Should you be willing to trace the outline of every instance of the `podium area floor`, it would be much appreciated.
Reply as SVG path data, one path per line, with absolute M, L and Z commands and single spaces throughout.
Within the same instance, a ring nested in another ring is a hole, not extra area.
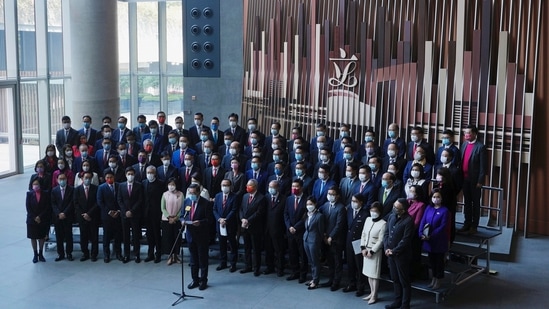
M 79 246 L 75 245 L 74 261 L 53 262 L 56 256 L 55 249 L 45 252 L 46 263 L 33 264 L 30 242 L 26 237 L 25 214 L 25 194 L 30 176 L 30 171 L 24 174 L 0 179 L 0 205 L 3 221 L 0 228 L 0 308 L 98 308 L 168 308 L 177 298 L 172 292 L 181 292 L 181 264 L 166 266 L 166 255 L 160 264 L 131 262 L 127 264 L 114 260 L 107 264 L 103 263 L 101 252 L 97 262 L 80 262 Z M 492 261 L 491 268 L 497 275 L 480 275 L 457 287 L 437 305 L 433 293 L 412 290 L 412 308 L 543 308 L 549 300 L 548 261 L 549 237 L 533 237 L 526 239 L 517 236 L 508 261 Z M 278 277 L 274 274 L 255 277 L 251 274 L 229 273 L 228 269 L 216 272 L 217 260 L 213 257 L 210 261 L 208 289 L 202 291 L 185 289 L 186 294 L 201 296 L 205 299 L 188 298 L 177 306 L 193 308 L 355 308 L 359 306 L 371 308 L 382 308 L 393 301 L 392 285 L 386 282 L 381 283 L 378 302 L 370 306 L 352 293 L 332 292 L 326 287 L 310 291 L 305 285 Z M 190 278 L 190 271 L 187 265 L 188 257 L 186 253 L 184 261 L 186 285 Z M 142 249 L 142 258 L 145 257 L 146 248 Z

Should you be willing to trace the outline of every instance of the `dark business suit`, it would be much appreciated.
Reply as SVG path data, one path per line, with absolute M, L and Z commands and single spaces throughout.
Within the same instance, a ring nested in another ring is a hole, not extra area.
M 73 250 L 73 240 L 72 225 L 74 221 L 74 210 L 73 197 L 74 189 L 72 186 L 66 185 L 64 189 L 64 196 L 62 196 L 61 190 L 61 186 L 57 186 L 51 190 L 51 203 L 53 214 L 53 220 L 56 236 L 56 242 L 57 252 L 59 256 L 64 257 L 66 252 L 67 255 L 71 255 Z M 66 216 L 65 219 L 60 219 L 58 215 L 62 213 Z M 64 242 L 66 242 L 66 248 L 64 248 Z
M 178 169 L 185 166 L 184 163 L 184 159 L 186 154 L 192 154 L 193 156 L 197 153 L 192 149 L 188 148 L 184 150 L 180 148 L 179 147 L 172 155 L 172 164 Z
M 203 171 L 207 168 L 212 166 L 211 163 L 211 153 L 207 155 L 204 153 L 200 153 L 196 158 L 196 165 L 198 165 L 200 170 Z
M 252 169 L 246 171 L 246 181 L 248 181 L 251 179 L 256 179 L 258 182 L 258 188 L 257 186 L 258 191 L 262 194 L 266 193 L 267 182 L 268 176 L 269 178 L 267 171 L 263 169 L 259 169 L 257 172 Z M 257 173 L 257 177 L 254 177 L 255 173 Z
M 161 181 L 165 182 L 169 179 L 172 178 L 176 178 L 176 184 L 179 177 L 179 172 L 177 168 L 173 165 L 171 164 L 166 167 L 163 165 L 161 165 L 156 168 L 157 172 L 157 176 Z
M 355 188 L 354 194 L 359 194 L 363 196 L 365 198 L 364 207 L 369 208 L 373 202 L 377 200 L 378 196 L 377 188 L 375 187 L 374 183 L 370 180 L 369 180 L 364 183 L 360 182 L 359 182 Z
M 214 144 L 214 152 L 218 152 L 219 148 L 223 145 L 224 145 L 224 132 L 220 130 L 214 131 L 212 129 L 211 136 L 212 134 L 211 138 Z M 224 154 L 221 154 L 221 156 L 222 158 Z
M 392 189 L 387 195 L 384 202 L 383 198 L 385 191 L 384 187 L 378 190 L 378 197 L 377 201 L 382 205 L 382 211 L 381 217 L 387 221 L 392 210 L 394 202 L 399 198 L 405 197 L 403 189 L 399 186 L 393 185 Z
M 110 166 L 108 166 L 108 158 L 112 155 L 118 155 L 118 153 L 111 148 L 109 151 L 105 151 L 105 149 L 101 149 L 97 150 L 95 154 L 97 171 L 99 177 L 103 177 L 103 171 Z M 105 152 L 107 152 L 106 156 Z
M 97 165 L 96 157 L 88 155 L 85 160 L 89 161 L 90 165 L 90 171 L 97 173 L 98 175 L 100 174 Z M 82 170 L 82 161 L 85 159 L 80 156 L 75 158 L 73 163 L 75 174 L 75 175 L 81 172 Z
M 437 151 L 435 159 L 435 166 L 442 164 L 440 160 L 443 151 L 446 150 L 450 151 L 453 155 L 453 158 L 451 162 L 457 166 L 460 166 L 461 162 L 461 157 L 462 157 L 460 149 L 452 143 L 450 146 L 446 147 L 447 146 L 442 146 L 437 149 Z
M 345 205 L 346 205 L 350 204 L 351 200 L 352 197 L 356 190 L 356 186 L 360 184 L 360 181 L 356 175 L 354 178 L 350 178 L 346 177 L 341 179 L 339 186 L 341 193 L 341 198 L 340 196 L 341 202 Z
M 220 256 L 220 264 L 226 266 L 228 261 L 232 267 L 235 268 L 238 256 L 238 245 L 236 240 L 236 236 L 238 228 L 238 199 L 235 193 L 229 192 L 226 196 L 226 202 L 224 203 L 224 193 L 220 192 L 214 197 L 213 213 L 215 218 L 216 230 L 219 238 Z M 225 219 L 225 225 L 227 233 L 227 236 L 222 236 L 220 232 L 220 226 L 219 219 L 221 218 Z M 228 249 L 227 244 L 228 243 L 231 249 L 230 259 L 227 254 Z
M 345 247 L 345 242 L 347 225 L 346 218 L 346 210 L 344 205 L 337 201 L 333 206 L 330 202 L 327 202 L 320 207 L 319 211 L 324 215 L 325 221 L 325 234 L 326 239 L 331 238 L 331 245 L 327 245 L 327 262 L 329 269 L 328 273 L 329 277 L 329 283 L 338 286 L 341 280 L 343 263 L 342 258 L 342 254 Z
M 63 129 L 58 130 L 56 133 L 55 145 L 61 157 L 65 154 L 61 152 L 64 145 L 67 144 L 73 146 L 77 145 L 77 141 L 79 141 L 78 136 L 78 131 L 77 131 L 71 127 L 67 130 Z M 65 131 L 67 131 L 67 134 L 65 134 Z
M 38 202 L 36 192 L 32 190 L 27 192 L 26 197 L 26 208 L 27 214 L 26 218 L 27 230 L 27 238 L 32 239 L 45 239 L 48 235 L 50 225 L 52 217 L 51 196 L 50 192 L 46 190 L 40 190 L 40 199 Z M 40 224 L 35 221 L 36 217 L 40 217 Z
M 52 175 L 49 173 L 45 172 L 42 177 L 38 177 L 40 175 L 36 174 L 31 175 L 30 180 L 28 186 L 28 190 L 32 190 L 32 184 L 35 180 L 39 180 L 41 189 L 47 191 L 51 190 L 51 185 Z M 49 197 L 48 200 L 49 202 Z
M 425 139 L 422 139 L 418 145 L 422 147 L 425 151 L 425 157 L 428 163 L 432 165 L 434 164 L 435 160 L 435 156 L 433 148 Z M 407 146 L 407 160 L 410 161 L 414 160 L 414 145 L 417 144 L 411 141 L 410 141 Z
M 412 217 L 406 213 L 399 217 L 393 213 L 389 216 L 383 241 L 385 250 L 391 249 L 393 254 L 388 256 L 388 262 L 392 280 L 394 285 L 395 299 L 394 303 L 399 305 L 403 308 L 410 308 L 411 290 L 410 267 L 412 256 L 412 237 L 415 227 Z
M 239 173 L 235 175 L 232 170 L 225 173 L 224 179 L 228 179 L 232 182 L 231 188 L 231 192 L 235 193 L 238 199 L 239 201 L 245 192 L 246 178 L 244 174 L 240 172 Z
M 184 164 L 179 170 L 179 181 L 180 179 L 179 187 L 178 189 L 183 192 L 187 192 L 186 191 L 190 185 L 192 180 L 192 175 L 195 173 L 201 174 L 202 173 L 196 165 L 190 166 L 192 167 L 186 167 Z
M 461 156 L 464 166 L 467 162 L 468 167 L 462 166 L 463 176 L 464 213 L 465 218 L 464 227 L 477 227 L 479 223 L 480 213 L 480 207 L 481 189 L 476 187 L 479 184 L 483 184 L 487 169 L 487 154 L 485 145 L 477 140 L 471 147 L 473 147 L 469 158 L 466 158 L 466 150 L 469 143 L 467 142 L 462 144 L 461 149 Z
M 140 165 L 142 164 L 138 163 L 132 166 L 135 171 L 135 181 L 142 181 L 147 179 L 146 173 L 146 169 L 149 165 L 150 164 L 146 164 Z
M 150 130 L 148 126 L 146 126 L 143 128 L 137 126 L 132 129 L 132 130 L 136 137 L 136 141 L 140 141 L 144 140 L 142 139 L 144 134 L 150 133 Z
M 295 205 L 296 195 L 291 195 L 287 198 L 284 213 L 284 219 L 288 241 L 288 251 L 290 268 L 294 277 L 299 275 L 301 278 L 305 278 L 308 270 L 308 262 L 303 243 L 303 236 L 305 228 L 304 218 L 307 212 L 306 205 L 306 197 L 304 193 L 298 200 L 297 208 Z M 290 231 L 291 227 L 295 228 L 295 234 Z
M 117 197 L 121 213 L 121 217 L 123 233 L 122 232 L 124 247 L 124 256 L 126 259 L 130 258 L 130 240 L 133 247 L 133 252 L 136 257 L 140 258 L 140 246 L 141 230 L 140 221 L 142 213 L 142 203 L 143 197 L 142 186 L 140 182 L 135 182 L 131 184 L 131 194 L 128 189 L 129 183 L 125 182 L 120 184 L 119 185 L 119 191 Z M 131 216 L 129 218 L 125 212 L 131 212 Z M 131 230 L 131 237 L 130 234 L 130 228 Z
M 126 127 L 122 130 L 118 128 L 114 130 L 113 130 L 112 134 L 111 139 L 115 145 L 118 145 L 120 143 L 126 143 L 126 136 L 129 132 L 133 131 L 132 130 Z
M 312 194 L 313 187 L 314 183 L 313 178 L 310 176 L 305 174 L 301 177 L 295 176 L 293 176 L 292 181 L 296 180 L 297 179 L 301 179 L 303 182 L 303 194 L 306 196 L 308 196 Z M 291 185 L 290 183 L 290 187 L 291 189 Z
M 311 217 L 307 216 L 304 220 L 305 229 L 303 235 L 303 246 L 310 264 L 311 264 L 312 278 L 315 285 L 319 285 L 320 263 L 321 251 L 324 240 L 325 228 L 325 221 L 323 215 L 316 210 Z
M 93 145 L 96 143 L 98 134 L 98 131 L 92 128 L 87 129 L 87 131 L 86 133 L 84 128 L 82 128 L 78 130 L 77 134 L 78 138 L 80 135 L 86 135 L 87 143 L 89 145 Z
M 219 166 L 216 168 L 212 166 L 205 169 L 203 173 L 202 182 L 203 186 L 209 191 L 210 196 L 214 197 L 217 193 L 221 192 L 221 183 L 224 178 L 225 170 Z M 214 169 L 217 169 L 215 177 L 214 177 L 213 173 Z
M 286 173 L 280 176 L 272 175 L 267 179 L 266 190 L 268 190 L 268 186 L 270 182 L 274 180 L 278 181 L 279 192 L 280 192 L 286 195 L 290 193 L 291 189 L 292 180 L 288 172 L 286 175 Z
M 314 184 L 313 189 L 311 194 L 314 196 L 317 201 L 317 205 L 322 205 L 327 202 L 327 193 L 329 189 L 333 186 L 337 186 L 336 185 L 335 181 L 331 180 L 332 179 L 325 181 L 325 185 L 322 185 L 322 180 L 318 179 L 314 182 Z
M 233 140 L 239 142 L 242 148 L 247 144 L 247 137 L 246 130 L 240 126 L 238 125 L 233 129 L 234 128 L 229 128 L 224 131 L 223 133 L 231 132 L 233 135 Z
M 233 156 L 230 154 L 223 157 L 221 166 L 226 170 L 230 170 L 231 168 L 231 162 L 233 158 L 237 159 L 239 163 L 239 170 L 244 173 L 246 171 L 245 166 L 246 168 L 246 163 L 248 159 L 248 157 L 242 153 L 240 153 L 235 156 Z
M 196 226 L 189 224 L 186 227 L 186 238 L 191 256 L 190 261 L 192 280 L 197 283 L 200 282 L 205 285 L 208 280 L 208 269 L 209 231 L 209 222 L 213 216 L 212 212 L 212 208 L 209 204 L 209 201 L 199 196 L 197 202 L 192 202 L 189 198 L 186 199 L 182 208 L 182 219 L 186 221 L 198 221 L 200 225 Z M 200 278 L 199 275 L 199 269 L 200 271 Z
M 253 264 L 254 272 L 259 273 L 261 264 L 261 255 L 263 239 L 266 208 L 265 196 L 258 191 L 253 194 L 253 199 L 250 199 L 251 194 L 247 193 L 243 196 L 240 209 L 240 218 L 248 220 L 248 224 L 247 228 L 243 228 L 240 230 L 244 240 L 245 254 L 245 259 L 246 269 L 252 269 Z M 254 255 L 254 262 L 252 265 L 252 250 Z
M 397 137 L 396 139 L 387 138 L 384 142 L 382 150 L 382 155 L 383 157 L 387 157 L 387 152 L 389 144 L 394 143 L 398 146 L 399 151 L 397 155 L 398 158 L 404 159 L 406 152 L 407 146 L 405 142 L 401 137 Z
M 162 196 L 166 189 L 165 183 L 157 178 L 152 183 L 148 179 L 142 180 L 143 192 L 143 203 L 142 207 L 145 224 L 147 230 L 146 234 L 148 247 L 148 258 L 155 257 L 159 262 L 162 254 L 161 245 L 161 219 L 162 215 L 161 208 L 161 202 Z M 169 251 L 169 248 L 165 249 Z
M 91 258 L 97 258 L 98 252 L 98 234 L 100 218 L 100 210 L 97 204 L 97 193 L 98 187 L 94 185 L 90 185 L 88 188 L 88 193 L 86 198 L 85 186 L 81 185 L 74 189 L 74 204 L 77 221 L 79 225 L 80 235 L 80 245 L 83 255 L 86 257 L 90 256 L 90 253 L 88 245 L 91 241 Z M 86 213 L 89 217 L 88 221 L 82 216 Z
M 348 207 L 347 212 L 347 226 L 346 253 L 348 269 L 349 286 L 356 286 L 358 291 L 364 291 L 366 281 L 366 277 L 362 274 L 363 262 L 364 257 L 361 252 L 356 255 L 352 245 L 353 241 L 361 239 L 363 227 L 367 217 L 370 216 L 369 210 L 369 206 L 363 205 L 359 210 L 355 211 L 352 207 Z
M 114 174 L 115 180 L 115 182 L 120 183 L 126 181 L 126 176 L 123 168 L 119 166 L 118 166 L 114 169 L 108 167 L 104 170 L 102 174 L 105 175 L 106 172 L 110 171 Z
M 160 155 L 164 147 L 164 136 L 157 134 L 153 136 L 151 133 L 148 133 L 143 135 L 142 144 L 145 140 L 150 139 L 153 143 L 153 153 Z
M 397 166 L 399 173 L 396 175 L 398 179 L 402 179 L 404 170 L 407 164 L 407 160 L 403 158 L 398 157 L 398 156 L 395 158 L 391 158 L 387 155 L 383 157 L 381 170 L 383 173 L 387 171 L 389 164 L 393 163 Z
M 200 142 L 200 134 L 202 129 L 208 129 L 209 135 L 210 137 L 211 133 L 211 129 L 207 126 L 203 125 L 199 127 L 198 127 L 195 125 L 189 128 L 189 145 L 194 147 L 198 142 Z
M 119 166 L 125 171 L 126 168 L 132 166 L 137 163 L 138 163 L 137 158 L 130 155 L 126 155 L 122 156 L 119 156 Z
M 274 196 L 269 193 L 266 197 L 267 204 L 265 238 L 264 245 L 265 243 L 265 261 L 267 268 L 267 272 L 274 272 L 276 262 L 276 267 L 278 274 L 283 274 L 283 271 L 285 263 L 285 230 L 284 215 L 286 200 L 286 196 L 281 192 Z
M 119 189 L 117 183 L 110 185 L 108 183 L 104 183 L 99 186 L 97 193 L 97 201 L 98 205 L 101 210 L 101 216 L 103 227 L 103 249 L 105 258 L 110 260 L 110 242 L 114 237 L 114 250 L 117 257 L 121 255 L 121 248 L 122 232 L 119 206 L 117 202 L 117 193 Z M 110 189 L 112 185 L 113 189 Z
M 163 143 L 164 145 L 168 144 L 168 135 L 173 129 L 173 127 L 165 123 L 163 124 L 158 123 L 158 134 L 162 136 L 163 136 Z

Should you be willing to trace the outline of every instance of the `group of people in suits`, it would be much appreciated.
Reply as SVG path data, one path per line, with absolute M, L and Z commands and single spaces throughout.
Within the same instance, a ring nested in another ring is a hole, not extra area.
M 327 125 L 318 123 L 311 141 L 303 136 L 301 127 L 292 127 L 290 139 L 281 135 L 281 123 L 273 122 L 268 132 L 259 131 L 257 118 L 248 118 L 246 129 L 239 125 L 238 114 L 228 115 L 229 128 L 220 131 L 220 119 L 214 116 L 207 127 L 202 113 L 195 113 L 193 127 L 184 130 L 182 117 L 175 118 L 175 127 L 167 125 L 165 112 L 157 112 L 157 119 L 147 122 L 144 115 L 137 116 L 137 127 L 130 129 L 124 116 L 119 117 L 116 129 L 111 128 L 110 117 L 105 117 L 100 131 L 93 130 L 91 116 L 82 117 L 83 129 L 72 129 L 70 117 L 62 117 L 63 128 L 57 132 L 55 145 L 47 146 L 44 158 L 36 163 L 27 194 L 28 236 L 32 241 L 36 261 L 44 260 L 42 250 L 49 223 L 55 225 L 58 255 L 56 261 L 72 258 L 72 223 L 77 222 L 80 228 L 82 255 L 81 260 L 98 260 L 97 230 L 103 225 L 103 253 L 105 263 L 111 262 L 111 240 L 116 258 L 126 263 L 133 259 L 139 264 L 141 229 L 145 226 L 148 249 L 145 261 L 160 262 L 162 254 L 169 254 L 168 263 L 180 262 L 178 254 L 180 243 L 168 248 L 183 227 L 191 255 L 192 281 L 188 288 L 207 289 L 209 244 L 217 240 L 220 248 L 220 264 L 215 269 L 236 272 L 240 236 L 244 244 L 244 273 L 285 275 L 285 270 L 291 271 L 287 279 L 307 283 L 309 290 L 327 286 L 332 290 L 355 291 L 358 297 L 366 294 L 366 281 L 372 292 L 365 299 L 372 303 L 377 301 L 377 282 L 383 253 L 387 257 L 395 287 L 400 286 L 395 305 L 406 307 L 409 302 L 408 258 L 412 255 L 413 247 L 436 239 L 433 226 L 438 222 L 425 205 L 432 205 L 438 217 L 441 205 L 450 212 L 444 224 L 452 226 L 457 202 L 456 195 L 463 187 L 465 199 L 466 232 L 475 233 L 478 222 L 480 195 L 486 164 L 485 148 L 477 139 L 478 130 L 472 125 L 465 129 L 465 141 L 460 150 L 454 144 L 454 134 L 449 129 L 443 132 L 442 145 L 435 154 L 432 147 L 424 140 L 422 127 L 413 127 L 407 146 L 399 135 L 400 130 L 396 124 L 391 124 L 384 145 L 376 144 L 374 131 L 366 130 L 363 143 L 352 139 L 349 125 L 341 125 L 338 139 L 329 138 Z M 319 283 L 321 260 L 328 266 L 327 282 Z M 348 264 L 348 283 L 342 286 L 344 261 Z M 432 245 L 422 247 L 438 253 L 444 246 Z M 441 196 L 438 205 L 426 198 L 436 194 Z M 430 234 L 423 234 L 428 222 Z M 423 222 L 424 213 L 432 216 Z M 306 281 L 310 270 L 313 280 Z

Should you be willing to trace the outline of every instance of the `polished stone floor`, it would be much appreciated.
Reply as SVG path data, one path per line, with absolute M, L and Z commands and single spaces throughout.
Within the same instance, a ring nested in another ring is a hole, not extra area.
M 95 263 L 78 261 L 80 254 L 77 245 L 74 253 L 75 261 L 54 262 L 55 250 L 45 252 L 46 263 L 32 264 L 32 250 L 26 236 L 24 198 L 30 173 L 0 179 L 0 205 L 3 215 L 3 223 L 0 228 L 0 308 L 113 308 L 168 308 L 177 298 L 172 292 L 181 290 L 181 265 L 166 266 L 164 259 L 161 264 L 145 263 L 133 263 L 123 264 L 117 260 L 105 265 L 101 260 Z M 434 294 L 413 290 L 412 308 L 546 308 L 549 300 L 549 257 L 549 237 L 533 237 L 526 239 L 516 236 L 511 255 L 506 261 L 492 261 L 491 269 L 497 271 L 497 275 L 480 275 L 455 288 L 437 305 Z M 371 308 L 381 308 L 390 303 L 393 294 L 391 285 L 385 281 L 381 284 L 378 304 L 370 305 L 351 294 L 346 294 L 341 291 L 332 292 L 325 288 L 309 291 L 305 285 L 271 275 L 254 277 L 252 273 L 244 274 L 214 270 L 218 262 L 212 257 L 210 267 L 209 288 L 204 291 L 184 289 L 187 294 L 203 296 L 204 300 L 190 298 L 177 305 L 181 307 L 200 308 L 355 308 L 359 306 Z M 185 266 L 185 278 L 189 278 L 189 269 Z

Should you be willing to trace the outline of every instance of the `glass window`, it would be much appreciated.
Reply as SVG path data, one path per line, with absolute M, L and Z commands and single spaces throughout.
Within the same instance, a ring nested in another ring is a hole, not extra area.
M 52 77 L 56 77 L 63 76 L 63 55 L 62 10 L 62 5 L 61 0 L 47 0 L 48 35 L 49 69 Z
M 169 116 L 175 116 L 173 117 L 169 117 L 169 121 L 176 116 L 183 116 L 182 112 L 183 110 L 183 77 L 179 76 L 175 77 L 168 77 L 167 82 L 168 92 L 168 108 L 167 112 Z
M 6 39 L 5 31 L 5 27 L 4 4 L 4 0 L 0 0 L 0 79 L 6 79 L 7 77 L 7 73 L 6 50 L 6 44 L 5 37 Z
M 137 22 L 138 62 L 138 69 L 139 73 L 159 73 L 159 52 L 158 45 L 159 47 L 158 34 L 158 4 L 155 2 L 139 2 L 137 5 L 137 16 L 138 24 Z
M 20 88 L 21 121 L 23 152 L 23 162 L 24 166 L 34 166 L 35 162 L 39 159 L 41 155 L 39 147 L 39 141 L 40 133 L 39 135 L 38 91 L 38 86 L 36 82 L 24 82 L 20 84 Z
M 50 101 L 51 132 L 53 134 L 62 127 L 61 119 L 65 114 L 65 105 L 64 88 L 64 84 L 63 80 L 57 79 L 59 80 L 51 80 L 49 85 Z M 77 125 L 79 119 L 72 119 L 74 125 Z
M 130 42 L 129 35 L 128 5 L 128 3 L 118 1 L 118 35 L 119 63 L 119 70 L 120 74 L 128 74 L 130 70 L 129 65 L 130 60 L 129 59 Z
M 21 77 L 35 77 L 37 68 L 36 47 L 35 22 L 35 15 L 34 0 L 18 0 L 17 3 L 18 28 L 19 36 L 19 68 Z
M 159 81 L 159 76 L 155 75 L 151 75 L 147 76 L 139 76 L 138 80 L 139 96 L 139 114 L 143 114 L 147 116 L 147 119 L 156 119 L 156 114 L 160 109 Z
M 182 64 L 183 60 L 183 41 L 182 43 L 183 33 L 182 6 L 181 2 L 166 2 L 167 18 L 166 19 L 167 35 L 167 73 L 181 75 L 183 74 L 183 68 Z

